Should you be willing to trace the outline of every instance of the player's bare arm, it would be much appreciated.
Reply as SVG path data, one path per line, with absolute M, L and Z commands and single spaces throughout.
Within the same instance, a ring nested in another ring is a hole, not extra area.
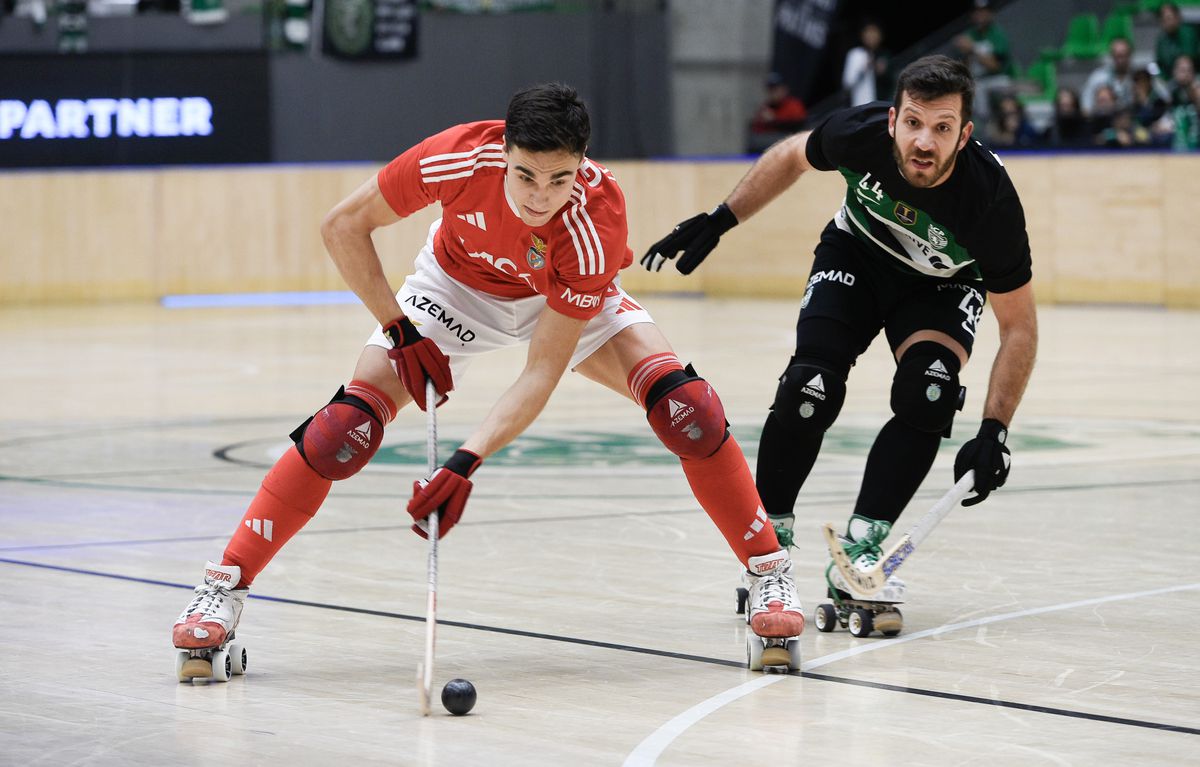
M 443 404 L 454 387 L 448 359 L 429 339 L 425 339 L 403 313 L 385 274 L 371 235 L 373 230 L 391 225 L 400 219 L 382 194 L 376 176 L 373 176 L 329 212 L 322 223 L 321 230 L 326 248 L 344 280 L 382 326 L 394 347 L 388 352 L 405 389 L 421 410 L 426 410 L 425 379 L 431 378 L 440 397 L 436 405 Z
M 500 398 L 480 425 L 461 448 L 485 458 L 505 446 L 524 431 L 544 408 L 550 396 L 564 373 L 587 320 L 569 317 L 547 306 L 542 311 L 530 342 L 525 366 L 518 378 Z
M 381 193 L 376 176 L 372 177 L 334 207 L 321 223 L 321 232 L 326 249 L 346 284 L 358 297 L 382 326 L 402 316 L 402 312 L 393 290 L 389 284 L 371 237 L 373 230 L 395 224 L 400 218 L 391 208 Z
M 988 296 L 998 323 L 1000 346 L 992 366 L 983 415 L 984 419 L 995 419 L 1006 425 L 1011 423 L 1031 375 L 1037 352 L 1037 326 L 1036 311 L 1031 282 L 1008 293 L 994 293 Z
M 739 223 L 744 223 L 797 181 L 802 174 L 813 169 L 806 156 L 807 143 L 812 131 L 804 131 L 781 140 L 767 150 L 738 183 L 725 202 Z

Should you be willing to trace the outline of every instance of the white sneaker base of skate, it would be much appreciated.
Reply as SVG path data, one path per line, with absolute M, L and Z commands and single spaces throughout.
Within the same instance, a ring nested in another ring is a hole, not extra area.
M 176 672 L 179 682 L 190 682 L 197 679 L 227 682 L 234 675 L 242 675 L 246 673 L 248 656 L 245 646 L 238 642 L 231 636 L 225 644 L 214 648 L 192 649 L 176 648 Z

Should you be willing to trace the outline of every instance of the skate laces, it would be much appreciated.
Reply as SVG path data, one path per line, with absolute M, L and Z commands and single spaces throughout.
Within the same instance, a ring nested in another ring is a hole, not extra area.
M 783 566 L 774 571 L 761 577 L 758 582 L 757 601 L 759 606 L 764 607 L 773 601 L 781 602 L 785 608 L 793 607 L 795 600 L 795 591 Z
M 794 547 L 794 543 L 795 537 L 793 529 L 781 523 L 776 523 L 774 526 L 776 537 L 781 548 L 788 549 Z
M 855 540 L 847 536 L 843 536 L 844 548 L 847 554 L 856 565 L 862 564 L 869 567 L 877 562 L 882 554 L 881 544 L 890 532 L 892 525 L 888 522 L 880 520 L 868 520 L 870 527 L 861 540 Z
M 197 614 L 206 615 L 219 615 L 230 595 L 227 590 L 211 585 L 206 584 L 195 588 L 196 595 L 185 611 L 184 615 L 189 616 Z

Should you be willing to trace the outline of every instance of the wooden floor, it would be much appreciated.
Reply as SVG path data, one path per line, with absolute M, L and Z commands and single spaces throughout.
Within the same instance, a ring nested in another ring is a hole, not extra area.
M 289 431 L 344 383 L 372 322 L 359 306 L 172 310 L 130 306 L 0 310 L 0 609 L 0 763 L 16 765 L 541 765 L 1196 764 L 1200 744 L 1200 314 L 1143 309 L 1044 308 L 1039 366 L 1012 433 L 1014 464 L 1009 484 L 983 506 L 953 512 L 904 568 L 910 589 L 904 633 L 892 640 L 806 631 L 801 675 L 765 675 L 744 670 L 744 623 L 733 613 L 737 564 L 634 406 L 572 374 L 566 378 L 539 423 L 480 471 L 466 516 L 442 548 L 436 687 L 457 676 L 474 681 L 480 701 L 468 717 L 419 717 L 414 676 L 423 652 L 426 545 L 409 532 L 403 504 L 424 463 L 424 421 L 417 410 L 401 414 L 372 467 L 335 488 L 324 508 L 257 580 L 238 632 L 249 646 L 249 673 L 226 684 L 178 684 L 168 632 L 208 557 L 217 557 Z M 714 383 L 752 463 L 761 422 L 791 348 L 796 303 L 650 297 L 645 301 L 681 354 Z M 853 371 L 846 405 L 797 509 L 799 591 L 810 616 L 823 594 L 820 522 L 845 520 L 856 493 L 867 447 L 886 416 L 891 364 L 878 342 Z M 517 373 L 523 356 L 505 353 L 477 362 L 441 414 L 443 446 L 456 446 Z M 954 449 L 976 426 L 996 341 L 990 315 L 965 381 L 969 405 L 899 527 L 902 531 L 950 485 Z

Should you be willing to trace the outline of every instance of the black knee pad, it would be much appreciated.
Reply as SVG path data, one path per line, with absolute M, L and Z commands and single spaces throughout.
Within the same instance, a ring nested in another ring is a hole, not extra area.
M 380 418 L 366 401 L 352 394 L 347 394 L 342 386 L 328 404 L 294 430 L 290 435 L 302 457 L 321 476 L 335 481 L 349 478 L 361 470 L 377 451 L 383 436 L 384 426 Z
M 901 421 L 918 430 L 929 433 L 940 433 L 948 437 L 956 411 L 962 408 L 966 390 L 959 383 L 960 362 L 956 354 L 942 344 L 932 341 L 922 341 L 912 345 L 904 354 L 897 367 L 891 391 L 891 409 Z
M 844 402 L 849 365 L 844 366 L 829 362 L 799 349 L 787 369 L 781 377 L 772 409 L 780 423 L 791 431 L 825 431 L 834 423 Z

